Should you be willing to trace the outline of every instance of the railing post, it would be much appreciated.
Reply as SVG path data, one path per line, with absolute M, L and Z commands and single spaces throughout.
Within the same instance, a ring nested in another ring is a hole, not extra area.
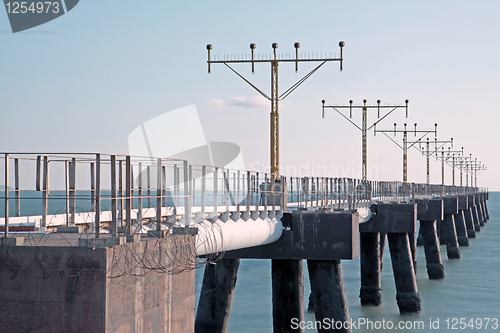
M 184 227 L 189 226 L 191 218 L 191 196 L 190 189 L 191 181 L 189 178 L 189 169 L 188 162 L 183 160 L 184 182 Z
M 69 161 L 65 160 L 65 207 L 66 223 L 66 227 L 70 226 L 69 225 L 70 212 L 69 211 L 69 200 L 70 202 L 69 193 L 70 171 L 70 166 Z
M 4 181 L 5 189 L 4 191 L 5 195 L 5 204 L 4 202 L 5 208 L 4 206 L 5 212 L 5 238 L 9 238 L 9 154 L 5 154 L 5 183 Z
M 90 199 L 91 203 L 91 212 L 94 212 L 95 210 L 95 165 L 94 163 L 90 163 L 90 173 L 91 197 Z
M 126 216 L 126 234 L 131 234 L 131 179 L 131 170 L 132 168 L 131 163 L 131 159 L 130 155 L 126 155 L 125 168 L 125 194 Z
M 227 173 L 223 170 L 225 186 L 225 192 L 224 190 L 225 196 L 226 214 L 228 217 L 229 213 L 230 195 L 230 185 L 229 183 L 230 171 L 231 170 L 227 169 Z
M 142 162 L 139 162 L 138 165 L 138 204 L 136 217 L 136 221 L 142 225 L 142 217 L 143 199 L 142 194 L 143 196 L 143 173 Z
M 99 238 L 100 232 L 100 217 L 101 201 L 100 197 L 101 193 L 100 191 L 101 189 L 101 156 L 100 154 L 96 154 L 96 186 L 95 207 L 95 232 L 96 238 Z
M 251 187 L 251 180 L 250 171 L 247 171 L 247 195 L 246 206 L 246 210 L 247 214 L 250 214 L 250 209 Z
M 116 184 L 116 155 L 112 155 L 110 156 L 111 178 L 111 212 L 112 216 L 111 227 L 111 235 L 116 238 L 117 232 L 117 207 Z
M 218 218 L 218 169 L 219 168 L 215 167 L 214 174 L 214 185 L 213 183 L 214 188 L 213 193 L 214 191 L 213 197 L 214 195 L 213 201 L 214 199 L 214 210 L 215 218 Z
M 147 172 L 147 194 L 148 198 L 147 203 L 147 208 L 151 208 L 151 166 L 149 165 L 148 164 L 146 168 Z
M 201 214 L 202 222 L 205 218 L 206 204 L 206 167 L 204 164 L 202 167 L 202 175 L 201 194 Z
M 48 206 L 48 202 L 49 178 L 49 165 L 48 156 L 44 156 L 44 160 L 43 165 L 44 165 L 43 176 L 43 182 L 42 203 L 42 221 L 41 225 L 44 229 L 44 231 L 45 231 L 47 220 Z
M 161 230 L 161 224 L 162 196 L 163 192 L 162 183 L 162 159 L 158 157 L 157 162 L 157 182 L 156 186 L 157 188 L 156 209 L 156 230 L 159 231 Z
M 15 216 L 18 217 L 20 216 L 20 195 L 19 176 L 19 160 L 17 157 L 15 160 L 14 158 L 15 172 Z
M 174 170 L 173 168 L 174 174 L 174 196 L 173 200 L 174 206 L 174 217 L 177 216 L 177 208 L 179 203 L 178 199 L 179 195 L 179 169 L 175 163 L 174 166 Z
M 120 221 L 120 226 L 123 226 L 124 217 L 123 216 L 124 207 L 123 194 L 123 161 L 119 159 L 118 166 L 118 197 L 120 198 L 118 201 L 119 205 L 118 218 Z
M 69 203 L 70 207 L 69 206 L 70 212 L 70 221 L 72 226 L 74 226 L 76 222 L 76 158 L 72 158 L 72 160 L 69 167 L 69 193 L 70 199 Z

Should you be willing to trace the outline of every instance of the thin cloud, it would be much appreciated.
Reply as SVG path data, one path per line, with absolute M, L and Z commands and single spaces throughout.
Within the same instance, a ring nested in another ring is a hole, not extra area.
M 227 99 L 213 98 L 209 100 L 208 105 L 211 109 L 220 110 L 224 110 L 236 107 L 249 108 L 255 108 L 270 109 L 270 101 L 263 97 L 258 95 L 251 97 L 241 96 L 237 96 Z

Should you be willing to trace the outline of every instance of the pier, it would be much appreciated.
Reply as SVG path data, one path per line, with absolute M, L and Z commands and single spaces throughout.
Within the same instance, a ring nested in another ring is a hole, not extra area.
M 487 188 L 373 181 L 343 178 L 279 176 L 279 181 L 270 174 L 228 169 L 221 166 L 193 165 L 184 160 L 101 154 L 37 154 L 3 153 L 3 170 L 6 188 L 0 200 L 4 214 L 0 221 L 1 230 L 0 267 L 3 278 L 1 315 L 5 329 L 42 330 L 61 324 L 67 330 L 79 332 L 91 321 L 95 331 L 116 331 L 127 328 L 172 332 L 226 332 L 240 261 L 246 258 L 272 259 L 273 322 L 274 332 L 289 332 L 291 318 L 303 318 L 305 303 L 303 288 L 303 260 L 307 261 L 312 293 L 309 298 L 309 306 L 319 320 L 330 318 L 340 321 L 349 321 L 349 313 L 342 273 L 341 260 L 361 260 L 360 300 L 362 305 L 381 305 L 381 283 L 382 250 L 388 240 L 397 293 L 395 297 L 400 313 L 419 313 L 422 309 L 416 281 L 415 237 L 419 222 L 424 244 L 429 278 L 440 279 L 445 277 L 438 240 L 444 239 L 450 260 L 460 255 L 459 246 L 467 246 L 471 230 L 480 231 L 487 221 Z M 199 263 L 199 257 L 207 263 L 197 314 L 193 314 L 194 302 L 194 269 Z

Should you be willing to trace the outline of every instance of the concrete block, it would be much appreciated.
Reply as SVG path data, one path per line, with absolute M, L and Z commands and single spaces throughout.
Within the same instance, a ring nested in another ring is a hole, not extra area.
M 458 197 L 458 209 L 463 210 L 469 208 L 468 203 L 468 196 L 464 195 L 462 195 Z
M 130 235 L 126 235 L 126 242 L 129 243 L 133 243 L 140 242 L 141 240 L 141 234 L 134 234 Z
M 192 227 L 176 227 L 172 228 L 172 234 L 179 235 L 184 234 L 193 235 L 197 235 L 198 233 L 198 228 Z
M 0 238 L 0 244 L 3 246 L 22 246 L 24 243 L 24 237 L 21 237 L 17 236 L 15 237 L 4 237 Z
M 449 215 L 451 214 L 452 215 L 458 214 L 458 197 L 445 197 L 441 199 L 443 199 L 444 209 L 444 214 Z
M 417 219 L 421 221 L 440 221 L 444 219 L 444 209 L 443 200 L 439 199 L 433 199 L 429 200 L 423 199 L 425 200 L 417 200 Z
M 469 195 L 467 196 L 468 198 L 468 208 L 470 208 L 474 206 L 475 204 L 475 195 Z
M 112 247 L 115 245 L 121 245 L 126 244 L 126 237 L 124 236 L 120 236 L 116 237 L 96 238 L 80 238 L 79 241 L 78 246 L 89 247 Z
M 290 230 L 284 230 L 279 240 L 270 244 L 225 252 L 224 257 L 229 259 L 238 258 L 277 259 L 306 259 L 327 260 L 352 259 L 359 256 L 359 218 L 355 213 L 346 211 L 333 212 L 296 210 L 290 213 L 284 213 L 282 219 L 284 225 L 291 225 Z
M 70 227 L 63 226 L 59 226 L 61 227 L 57 227 L 57 233 L 83 233 L 84 231 L 84 227 L 82 226 L 68 226 Z
M 155 230 L 151 230 L 147 232 L 147 237 L 158 238 L 167 237 L 169 234 L 170 233 L 169 230 L 161 230 L 159 231 Z
M 360 224 L 359 227 L 360 232 L 371 232 L 394 233 L 401 233 L 416 232 L 417 210 L 416 204 L 412 203 L 378 203 L 374 208 L 375 212 L 372 217 L 368 222 Z
M 120 234 L 125 234 L 126 232 L 126 227 L 122 226 L 118 226 L 120 227 L 117 227 L 117 232 Z M 134 234 L 136 231 L 136 227 L 134 226 L 130 226 L 130 230 L 131 234 Z

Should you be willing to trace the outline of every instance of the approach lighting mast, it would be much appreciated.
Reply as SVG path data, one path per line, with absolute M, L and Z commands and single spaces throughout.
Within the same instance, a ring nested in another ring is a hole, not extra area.
M 211 69 L 211 64 L 220 63 L 225 65 L 264 97 L 271 101 L 270 128 L 271 132 L 270 149 L 270 156 L 271 174 L 275 180 L 279 180 L 279 121 L 278 102 L 284 99 L 328 61 L 340 61 L 340 69 L 342 72 L 343 66 L 343 49 L 346 44 L 342 40 L 339 44 L 341 57 L 337 58 L 321 54 L 321 56 L 310 54 L 308 56 L 299 54 L 300 43 L 294 43 L 295 51 L 294 55 L 282 54 L 277 54 L 278 43 L 272 43 L 273 55 L 269 56 L 255 54 L 256 44 L 250 44 L 251 55 L 229 56 L 225 56 L 221 59 L 216 56 L 217 60 L 211 58 L 212 44 L 207 44 L 208 56 L 208 74 Z M 271 67 L 271 96 L 266 94 L 229 65 L 234 63 L 251 63 L 253 74 L 254 72 L 254 63 L 270 63 Z M 280 62 L 287 62 L 295 64 L 295 71 L 298 72 L 298 66 L 299 62 L 319 62 L 321 63 L 317 66 L 301 79 L 280 95 L 278 93 L 278 66 Z
M 417 130 L 417 123 L 414 124 L 414 130 L 408 130 L 406 122 L 404 125 L 404 129 L 397 129 L 397 125 L 398 124 L 394 123 L 394 129 L 388 130 L 380 130 L 374 129 L 374 136 L 377 133 L 382 133 L 403 150 L 403 183 L 407 183 L 407 155 L 408 149 L 412 147 L 416 144 L 421 142 L 421 139 L 433 132 L 436 137 L 437 135 L 437 124 L 434 124 L 434 130 Z M 391 138 L 387 133 L 393 133 L 395 137 L 397 133 L 403 133 L 403 144 L 401 145 Z M 414 133 L 415 138 L 418 132 L 420 136 L 416 141 L 412 142 L 408 142 L 408 133 Z
M 406 117 L 408 117 L 408 106 L 409 100 L 405 100 L 405 105 L 380 105 L 381 101 L 377 99 L 377 105 L 367 105 L 367 100 L 363 99 L 363 105 L 353 105 L 353 100 L 349 100 L 349 105 L 325 105 L 325 100 L 322 100 L 322 117 L 325 118 L 325 108 L 332 108 L 362 132 L 362 178 L 363 182 L 367 182 L 367 131 L 373 128 L 395 110 L 399 108 L 404 108 L 406 111 Z M 368 109 L 376 109 L 379 120 L 374 123 L 369 127 L 367 125 L 367 114 Z M 352 116 L 352 108 L 357 109 L 362 109 L 362 122 L 361 126 L 358 125 L 351 120 Z M 380 117 L 380 109 L 390 109 L 381 119 Z M 340 111 L 339 109 L 349 109 L 349 118 Z

